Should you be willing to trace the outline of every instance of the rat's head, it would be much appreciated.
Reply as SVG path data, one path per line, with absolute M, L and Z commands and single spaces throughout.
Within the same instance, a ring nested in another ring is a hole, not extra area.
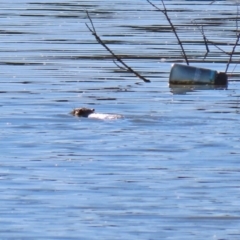
M 75 109 L 70 113 L 76 116 L 83 117 L 87 117 L 92 113 L 96 110 L 95 109 L 81 108 L 77 108 Z

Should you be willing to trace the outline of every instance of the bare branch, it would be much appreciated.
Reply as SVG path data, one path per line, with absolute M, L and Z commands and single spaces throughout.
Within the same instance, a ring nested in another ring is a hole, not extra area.
M 238 30 L 238 19 L 239 11 L 238 2 L 237 5 L 237 9 L 236 24 L 236 30 L 237 38 L 232 50 L 232 52 L 230 54 L 229 60 L 226 67 L 225 73 L 227 73 L 230 63 L 231 64 L 234 53 L 240 39 L 240 32 Z
M 172 22 L 171 21 L 171 20 L 168 15 L 166 7 L 163 0 L 161 0 L 162 2 L 163 8 L 164 10 L 161 9 L 154 4 L 149 0 L 147 0 L 147 2 L 159 11 L 163 13 L 164 14 L 172 29 L 177 39 L 180 46 L 185 60 L 188 66 L 189 64 L 189 62 L 187 56 L 183 47 L 183 45 L 180 39 Z
M 92 28 L 89 27 L 87 23 L 85 23 L 85 24 L 89 30 L 93 35 L 99 44 L 100 43 L 116 60 L 116 61 L 120 62 L 128 71 L 132 73 L 139 78 L 145 82 L 149 82 L 151 81 L 147 79 L 134 70 L 130 67 L 118 56 L 106 45 L 98 35 L 94 27 L 93 21 L 92 21 L 90 16 L 87 10 L 87 15 L 90 22 L 91 22 Z
M 207 42 L 211 44 L 219 50 L 224 53 L 228 55 L 229 55 L 231 54 L 227 52 L 223 50 L 223 49 L 218 46 L 217 46 L 215 42 L 211 41 L 206 38 Z
M 90 16 L 88 12 L 89 11 L 86 11 L 88 18 L 89 19 L 92 26 L 93 32 L 96 33 L 96 31 L 94 25 Z M 89 30 L 90 30 L 90 29 L 89 28 Z
M 210 5 L 214 3 L 215 1 L 215 0 L 211 2 Z
M 231 53 L 230 54 L 229 60 L 226 67 L 225 73 L 227 73 L 230 63 L 231 65 L 232 58 L 234 54 L 236 46 L 237 46 L 240 39 L 240 33 L 239 33 L 236 40 L 235 45 L 234 45 Z
M 204 32 L 203 26 L 202 25 L 200 30 L 202 34 L 204 41 L 206 49 L 206 53 L 203 60 L 205 60 L 205 59 L 210 51 L 207 43 L 207 39 Z
M 237 2 L 237 10 L 236 23 L 236 36 L 237 34 L 237 33 L 239 29 L 238 23 L 239 11 L 239 6 Z
M 199 25 L 194 21 L 191 22 L 193 23 L 197 26 L 203 37 L 206 48 L 206 52 L 207 51 L 204 58 L 204 60 L 210 51 L 208 46 L 208 42 L 209 43 L 215 47 L 220 51 L 224 53 L 225 54 L 230 55 L 229 53 L 223 50 L 223 49 L 216 45 L 216 43 L 212 41 L 208 40 L 208 39 L 205 34 L 204 31 L 203 26 L 201 25 Z
M 113 62 L 119 69 L 127 71 L 127 69 L 121 66 L 114 60 L 113 61 Z

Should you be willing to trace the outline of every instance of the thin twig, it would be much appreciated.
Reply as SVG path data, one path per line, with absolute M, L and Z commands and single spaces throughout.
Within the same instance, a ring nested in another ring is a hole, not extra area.
M 160 11 L 164 14 L 172 29 L 177 39 L 180 46 L 185 60 L 188 66 L 189 64 L 189 62 L 187 56 L 183 47 L 183 45 L 180 39 L 172 22 L 168 15 L 168 13 L 165 5 L 163 0 L 161 0 L 162 2 L 162 3 L 164 10 L 161 9 L 154 4 L 149 0 L 147 0 L 147 2 L 159 11 Z
M 217 46 L 215 42 L 211 41 L 206 38 L 207 42 L 211 44 L 223 53 L 227 55 L 229 55 L 231 54 L 225 51 L 221 48 L 218 46 Z
M 203 26 L 201 26 L 201 30 L 200 30 L 203 36 L 206 48 L 207 52 L 210 52 L 209 49 L 207 42 L 207 39 L 204 32 Z
M 145 82 L 149 82 L 151 81 L 147 79 L 134 70 L 130 67 L 118 56 L 106 45 L 98 35 L 96 31 L 92 20 L 91 19 L 90 15 L 89 15 L 88 11 L 86 11 L 88 18 L 91 23 L 92 28 L 89 27 L 87 23 L 85 23 L 90 32 L 91 32 L 99 44 L 100 43 L 116 60 L 116 61 L 120 62 L 128 71 L 132 73 L 139 78 Z
M 238 24 L 239 10 L 239 6 L 237 2 L 237 10 L 236 23 L 236 36 L 238 31 L 239 28 Z
M 226 67 L 225 73 L 227 73 L 230 63 L 231 65 L 232 58 L 234 54 L 236 46 L 237 46 L 240 39 L 240 33 L 239 33 L 236 40 L 235 45 L 233 47 L 232 51 L 230 55 L 229 60 Z
M 236 32 L 237 38 L 232 50 L 232 52 L 230 54 L 229 60 L 226 67 L 225 73 L 227 73 L 230 63 L 231 64 L 234 53 L 240 39 L 240 32 L 238 30 L 238 21 L 239 9 L 237 4 L 237 10 L 236 25 Z
M 210 51 L 208 46 L 208 42 L 209 43 L 225 54 L 229 55 L 231 54 L 227 52 L 223 50 L 223 49 L 216 45 L 216 43 L 212 41 L 208 40 L 208 39 L 205 34 L 204 31 L 203 27 L 201 24 L 200 26 L 194 21 L 192 21 L 193 25 L 194 23 L 196 27 L 197 26 L 203 37 L 206 48 L 206 52 L 207 51 L 205 55 L 206 56 Z M 205 57 L 204 58 L 205 60 Z
M 237 32 L 239 32 L 238 17 L 239 19 L 239 6 L 238 2 L 236 2 L 237 6 L 237 10 L 236 23 L 236 35 L 237 37 Z M 232 73 L 234 72 L 236 67 L 237 67 L 238 64 L 235 64 L 235 68 L 234 66 Z
M 236 2 L 237 6 L 237 10 L 236 23 L 236 37 L 237 35 L 239 31 L 238 32 L 239 28 L 238 24 L 239 10 L 239 6 L 238 2 Z M 234 68 L 233 69 L 231 74 L 235 71 L 235 67 L 236 68 L 238 64 L 235 64 Z
M 232 72 L 234 72 L 236 67 L 237 67 L 238 63 L 237 65 L 236 63 L 230 75 L 234 73 Z
M 204 32 L 203 26 L 202 25 L 200 30 L 202 34 L 204 41 L 206 49 L 206 54 L 204 55 L 204 59 L 203 59 L 204 61 L 210 51 L 207 43 L 207 39 Z
M 127 71 L 127 69 L 121 66 L 114 60 L 113 61 L 113 62 L 118 68 L 122 70 Z
M 92 26 L 92 29 L 94 30 L 90 31 L 96 33 L 96 31 L 92 20 L 88 12 L 89 11 L 86 11 L 88 18 L 89 19 Z M 90 28 L 88 26 L 86 27 Z M 87 25 L 87 24 L 86 23 L 86 25 Z M 89 30 L 90 30 L 91 29 L 89 29 Z

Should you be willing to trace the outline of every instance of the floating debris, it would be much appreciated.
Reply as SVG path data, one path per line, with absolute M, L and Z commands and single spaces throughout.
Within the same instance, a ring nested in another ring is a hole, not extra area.
M 202 68 L 198 68 L 196 67 L 179 64 L 173 64 L 170 72 L 169 81 L 170 84 L 187 84 L 185 85 L 192 84 L 199 84 L 220 85 L 227 85 L 228 81 L 228 77 L 226 73 L 222 72 L 216 72 L 218 71 Z

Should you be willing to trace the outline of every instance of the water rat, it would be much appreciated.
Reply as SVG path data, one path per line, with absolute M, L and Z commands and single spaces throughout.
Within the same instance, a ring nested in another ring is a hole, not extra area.
M 73 109 L 70 113 L 73 115 L 81 117 L 87 117 L 91 114 L 94 113 L 95 109 L 81 108 L 77 108 Z
M 81 117 L 92 118 L 103 120 L 112 120 L 122 118 L 124 117 L 122 115 L 114 114 L 107 114 L 99 113 L 95 113 L 95 109 L 83 108 L 74 108 L 70 113 L 75 116 Z

